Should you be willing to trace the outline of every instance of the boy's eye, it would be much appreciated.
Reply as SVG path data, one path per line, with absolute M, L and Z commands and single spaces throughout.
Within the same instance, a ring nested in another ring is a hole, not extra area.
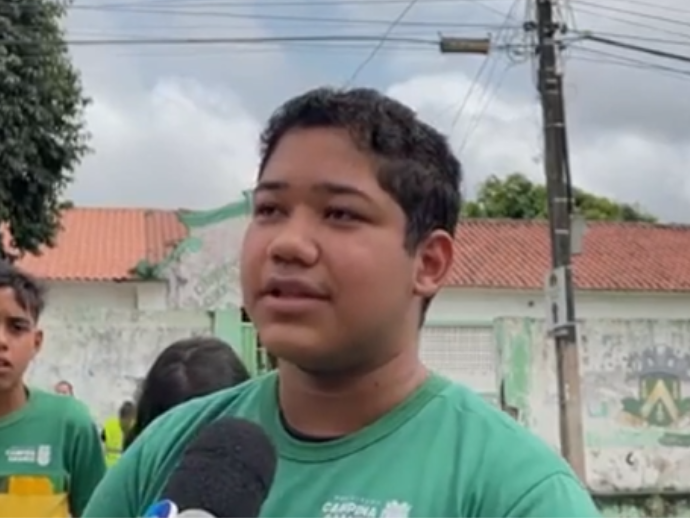
M 270 216 L 275 214 L 279 210 L 276 204 L 268 203 L 256 203 L 254 210 L 254 215 L 259 216 Z
M 21 332 L 25 331 L 29 329 L 29 325 L 27 322 L 18 320 L 12 320 L 8 323 L 11 331 L 16 332 Z
M 331 208 L 326 211 L 326 217 L 332 219 L 340 221 L 356 221 L 362 219 L 360 215 L 353 211 L 348 209 L 340 208 Z

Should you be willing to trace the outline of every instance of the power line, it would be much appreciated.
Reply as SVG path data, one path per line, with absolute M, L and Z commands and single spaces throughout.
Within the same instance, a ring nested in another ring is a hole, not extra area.
M 504 77 L 507 72 L 507 67 L 502 73 L 498 81 L 498 85 L 492 93 L 489 87 L 498 62 L 488 50 L 498 50 L 498 46 L 490 42 L 491 49 L 487 48 L 487 54 L 474 77 L 463 99 L 459 105 L 452 120 L 449 132 L 451 133 L 462 116 L 471 97 L 481 78 L 482 73 L 488 69 L 486 82 L 487 86 L 484 90 L 479 102 L 480 109 L 473 113 L 464 136 L 459 146 L 458 151 L 462 152 L 476 129 L 479 125 L 485 112 L 488 108 L 493 98 L 492 94 L 499 90 Z M 506 32 L 511 20 L 516 21 L 514 13 L 521 0 L 514 0 L 507 12 L 489 8 L 493 12 L 497 12 L 505 18 L 498 31 L 493 37 L 493 41 L 501 42 Z M 464 51 L 463 46 L 471 48 L 468 38 L 458 38 L 460 44 L 455 48 L 447 43 L 453 43 L 453 38 L 443 38 L 441 48 L 444 52 L 444 41 L 449 51 Z M 483 51 L 481 43 L 478 47 L 479 52 Z M 503 48 L 508 47 L 506 38 Z M 478 3 L 478 0 L 473 0 Z
M 679 37 L 690 41 L 690 34 L 686 31 L 678 31 L 657 26 L 642 22 L 609 15 L 595 9 L 589 9 L 585 7 L 575 6 L 573 8 L 576 12 L 586 14 L 599 19 L 603 19 L 613 21 L 620 24 L 643 29 L 662 33 L 668 35 Z
M 571 59 L 598 64 L 614 65 L 641 71 L 650 71 L 658 73 L 662 73 L 667 76 L 685 80 L 690 80 L 690 71 L 632 58 L 614 53 L 583 47 L 578 45 L 574 45 L 569 48 L 576 52 L 583 52 L 597 57 L 588 57 L 574 54 Z
M 488 85 L 478 103 L 480 107 L 470 121 L 468 128 L 458 148 L 459 153 L 463 152 L 482 121 L 491 104 L 503 85 L 503 83 L 511 67 L 512 63 L 507 63 L 503 68 L 497 77 L 497 80 L 491 83 L 491 81 L 497 68 L 498 60 L 493 59 L 492 67 L 488 74 L 489 78 L 487 81 Z
M 68 39 L 64 41 L 68 46 L 82 47 L 127 46 L 154 46 L 177 45 L 226 45 L 230 44 L 249 45 L 272 43 L 311 42 L 377 42 L 381 40 L 381 36 L 345 35 L 302 35 L 298 36 L 252 37 L 241 38 L 221 37 L 194 38 L 190 37 L 121 38 L 83 39 Z M 388 37 L 386 41 L 427 46 L 438 46 L 438 40 L 434 40 L 418 38 Z M 40 40 L 35 41 L 3 39 L 0 43 L 10 45 L 41 46 Z
M 649 20 L 653 20 L 684 27 L 690 27 L 690 21 L 680 20 L 676 18 L 672 18 L 647 12 L 642 12 L 629 9 L 614 7 L 598 3 L 590 2 L 587 0 L 572 0 L 574 4 L 583 5 L 599 10 L 621 14 L 623 14 L 634 17 L 640 17 Z
M 347 81 L 345 85 L 347 87 L 351 85 L 357 79 L 359 75 L 374 58 L 385 43 L 387 39 L 394 29 L 401 23 L 403 19 L 415 5 L 418 0 L 411 0 L 399 14 L 390 24 L 370 53 L 358 66 Z
M 389 27 L 391 20 L 381 19 L 313 16 L 250 13 L 240 13 L 224 11 L 186 11 L 170 9 L 142 8 L 120 9 L 106 9 L 99 6 L 90 7 L 82 6 L 73 6 L 72 10 L 79 10 L 127 14 L 143 14 L 184 17 L 196 17 L 241 19 L 255 21 L 278 21 L 283 22 L 336 24 L 341 25 L 384 26 Z M 441 20 L 435 21 L 400 21 L 395 26 L 435 28 L 467 28 L 496 29 L 501 25 L 491 23 L 449 22 Z
M 218 0 L 214 1 L 194 0 L 182 1 L 166 0 L 162 2 L 155 0 L 149 0 L 148 5 L 154 5 L 161 3 L 172 5 L 202 7 L 244 7 L 248 8 L 265 7 L 276 7 L 280 8 L 291 7 L 326 7 L 331 6 L 335 7 L 361 5 L 369 6 L 394 5 L 402 5 L 407 4 L 409 0 L 290 0 L 286 1 L 264 0 Z M 143 5 L 138 1 L 125 0 L 121 2 L 99 2 L 95 3 L 81 2 L 75 7 L 103 7 L 107 8 L 134 7 Z M 456 4 L 460 2 L 473 2 L 477 0 L 419 0 L 419 4 L 429 5 Z M 480 0 L 484 2 L 502 2 L 506 0 Z
M 654 37 L 649 37 L 640 35 L 603 31 L 596 31 L 595 33 L 600 36 L 608 37 L 617 39 L 637 41 L 651 43 L 655 43 L 672 46 L 690 46 L 690 39 L 686 40 L 682 40 Z M 576 35 L 582 31 L 575 31 Z
M 459 105 L 451 122 L 449 133 L 451 135 L 460 119 L 476 87 L 478 86 L 480 78 L 492 58 L 492 54 L 487 54 L 482 62 L 475 75 L 468 89 L 467 90 L 463 99 Z
M 585 32 L 580 35 L 585 40 L 592 41 L 633 51 L 667 59 L 668 59 L 690 63 L 690 56 L 687 56 L 679 54 L 628 43 L 618 41 L 608 38 L 602 37 L 590 32 Z
M 685 9 L 673 6 L 666 5 L 655 2 L 646 1 L 640 0 L 607 0 L 607 3 L 619 3 L 627 5 L 631 5 L 659 9 L 666 12 L 673 12 L 683 14 L 690 14 L 690 9 Z

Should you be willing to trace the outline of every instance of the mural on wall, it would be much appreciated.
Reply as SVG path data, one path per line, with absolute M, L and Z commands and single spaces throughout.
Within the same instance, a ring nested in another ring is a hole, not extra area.
M 622 333 L 599 333 L 595 330 L 590 331 L 587 347 L 582 350 L 584 367 L 583 384 L 587 413 L 586 443 L 593 448 L 666 446 L 671 447 L 690 447 L 690 336 L 685 337 L 682 333 L 654 333 L 653 329 L 631 323 Z
M 643 492 L 690 491 L 690 321 L 666 320 L 602 320 L 583 320 L 579 325 L 580 372 L 587 486 L 598 494 L 616 494 L 628 492 Z M 553 341 L 547 338 L 544 322 L 531 319 L 506 318 L 498 321 L 497 326 L 506 390 L 506 402 L 520 410 L 520 421 L 557 449 L 559 443 L 559 412 L 556 394 L 556 361 Z
M 690 434 L 675 433 L 668 431 L 679 427 L 690 415 L 690 398 L 684 392 L 690 379 L 690 352 L 682 353 L 669 347 L 647 349 L 641 353 L 630 354 L 628 367 L 630 371 L 629 378 L 638 384 L 639 394 L 635 397 L 624 397 L 621 402 L 624 413 L 634 427 L 658 427 L 666 429 L 660 440 L 661 445 L 690 447 Z
M 690 469 L 690 322 L 630 320 L 626 321 L 590 321 L 583 326 L 582 359 L 583 393 L 585 406 L 584 425 L 589 485 L 599 491 L 655 490 L 676 490 L 686 486 Z
M 239 286 L 239 252 L 247 221 L 248 207 L 245 202 L 239 202 L 208 213 L 195 213 L 182 215 L 181 219 L 189 230 L 189 235 L 160 267 L 160 273 L 168 282 L 168 297 L 170 307 L 181 309 L 199 309 L 212 310 L 241 306 L 241 294 Z

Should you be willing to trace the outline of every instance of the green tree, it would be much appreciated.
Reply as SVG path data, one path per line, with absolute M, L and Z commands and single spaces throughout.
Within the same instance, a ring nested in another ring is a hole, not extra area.
M 71 62 L 62 27 L 68 5 L 62 0 L 3 0 L 0 4 L 0 225 L 11 237 L 10 248 L 5 235 L 0 241 L 0 258 L 14 260 L 26 253 L 37 253 L 42 245 L 52 246 L 59 230 L 64 192 L 73 179 L 73 172 L 88 149 L 88 137 L 84 124 L 84 111 L 89 101 L 83 95 L 79 73 Z
M 495 176 L 490 177 L 480 185 L 476 199 L 466 202 L 462 212 L 464 217 L 471 218 L 543 219 L 548 216 L 546 187 L 541 184 L 535 184 L 522 174 L 514 173 L 502 179 Z M 607 198 L 599 196 L 575 188 L 573 189 L 575 208 L 589 221 L 627 221 L 656 222 L 656 218 L 634 205 L 619 203 Z

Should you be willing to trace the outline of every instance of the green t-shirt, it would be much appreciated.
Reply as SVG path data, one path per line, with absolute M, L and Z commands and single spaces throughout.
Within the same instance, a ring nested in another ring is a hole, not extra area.
M 30 389 L 27 403 L 19 410 L 0 419 L 0 518 L 35 517 L 63 518 L 81 516 L 94 489 L 105 473 L 105 465 L 103 453 L 97 430 L 85 405 L 74 398 Z
M 155 422 L 108 473 L 97 489 L 85 512 L 85 517 L 138 517 L 158 499 L 184 448 L 201 426 L 225 416 L 236 416 L 259 423 L 272 439 L 279 453 L 279 464 L 270 494 L 262 509 L 262 517 L 404 518 L 413 517 L 496 517 L 592 518 L 600 516 L 587 492 L 573 474 L 566 462 L 535 436 L 468 389 L 433 375 L 409 398 L 370 426 L 346 438 L 325 442 L 302 442 L 288 434 L 281 423 L 277 401 L 277 375 L 269 374 L 234 388 L 189 402 L 173 410 Z

